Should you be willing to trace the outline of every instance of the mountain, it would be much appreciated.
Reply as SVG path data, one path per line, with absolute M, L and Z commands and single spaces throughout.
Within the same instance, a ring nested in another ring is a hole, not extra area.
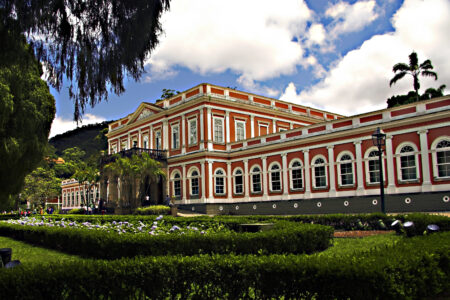
M 49 140 L 49 144 L 53 146 L 55 150 L 57 156 L 61 156 L 63 151 L 68 148 L 77 147 L 81 149 L 86 152 L 85 158 L 90 158 L 93 154 L 97 154 L 100 150 L 107 150 L 108 145 L 107 140 L 105 133 L 107 133 L 108 124 L 114 121 L 105 121 L 105 122 L 93 124 L 86 125 L 53 137 Z

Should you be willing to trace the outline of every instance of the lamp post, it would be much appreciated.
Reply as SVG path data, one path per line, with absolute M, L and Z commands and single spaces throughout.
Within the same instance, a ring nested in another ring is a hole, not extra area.
M 378 127 L 372 135 L 372 139 L 373 143 L 378 149 L 379 162 L 380 186 L 380 187 L 381 209 L 383 214 L 385 214 L 385 209 L 384 188 L 383 170 L 382 155 L 383 151 L 382 147 L 385 146 L 386 134 Z

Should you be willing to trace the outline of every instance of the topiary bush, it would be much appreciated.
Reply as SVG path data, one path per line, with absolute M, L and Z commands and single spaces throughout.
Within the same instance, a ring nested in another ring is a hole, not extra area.
M 170 208 L 169 206 L 159 205 L 152 205 L 154 206 L 141 207 L 137 208 L 133 213 L 133 214 L 138 215 L 166 215 L 170 214 Z

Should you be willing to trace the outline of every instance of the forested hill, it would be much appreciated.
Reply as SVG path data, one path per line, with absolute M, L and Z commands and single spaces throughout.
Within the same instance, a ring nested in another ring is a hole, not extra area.
M 53 137 L 49 140 L 49 144 L 55 147 L 56 151 L 55 151 L 58 156 L 61 156 L 63 151 L 68 148 L 77 147 L 81 149 L 86 152 L 85 159 L 97 153 L 101 150 L 107 150 L 107 139 L 104 134 L 107 133 L 108 124 L 113 121 L 105 121 L 105 122 L 93 124 L 86 125 L 65 133 L 57 135 Z

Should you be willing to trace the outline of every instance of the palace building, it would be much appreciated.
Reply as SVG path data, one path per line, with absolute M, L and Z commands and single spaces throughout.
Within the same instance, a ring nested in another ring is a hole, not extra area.
M 450 95 L 349 117 L 292 103 L 209 84 L 201 84 L 171 98 L 159 101 L 155 104 L 143 102 L 135 112 L 109 125 L 108 142 L 109 146 L 108 155 L 116 153 L 126 156 L 146 152 L 162 163 L 168 176 L 141 186 L 139 204 L 164 203 L 169 196 L 180 208 L 201 213 L 216 214 L 310 214 L 376 212 L 381 211 L 380 190 L 380 166 L 377 147 L 372 143 L 372 135 L 379 126 L 386 134 L 382 165 L 386 212 L 436 211 L 448 211 L 450 206 Z M 120 180 L 104 171 L 100 185 L 100 198 L 105 199 L 109 206 L 118 207 L 120 196 Z M 115 156 L 104 156 L 105 162 L 111 161 Z

